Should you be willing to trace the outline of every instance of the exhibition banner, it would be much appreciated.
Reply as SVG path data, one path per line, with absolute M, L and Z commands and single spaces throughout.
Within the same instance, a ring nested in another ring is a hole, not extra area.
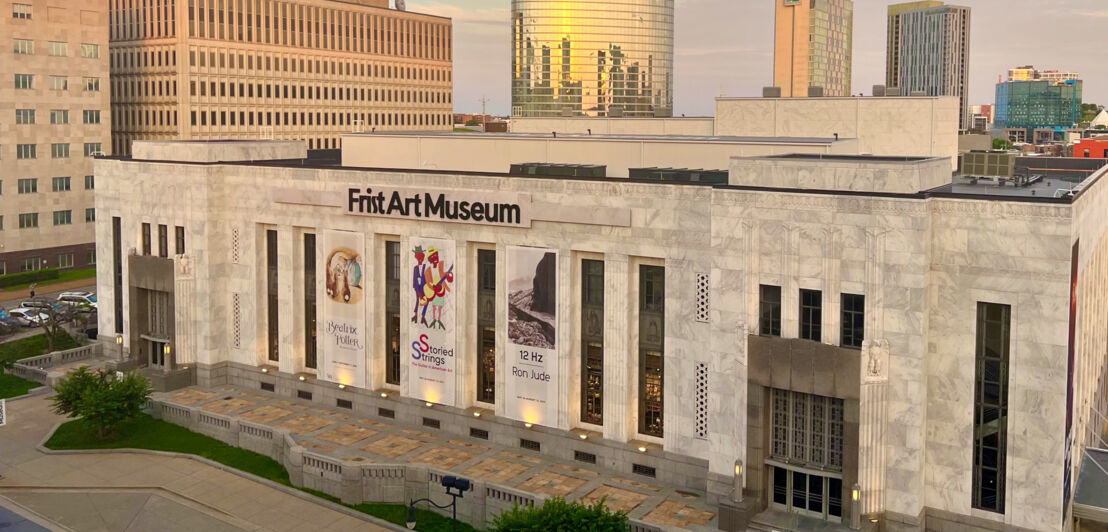
M 505 381 L 506 413 L 508 417 L 529 423 L 556 426 L 558 418 L 558 402 L 557 295 L 557 251 L 547 249 L 510 246 L 507 251 L 508 291 L 508 342 L 505 360 L 508 366 Z
M 452 241 L 439 239 L 413 238 L 409 241 L 408 263 L 411 267 L 412 297 L 413 308 L 409 328 L 410 353 L 408 375 L 408 392 L 410 396 L 424 401 L 453 406 L 455 399 L 455 383 L 456 361 L 455 357 L 456 325 L 454 285 L 455 281 L 455 247 Z
M 322 322 L 320 326 L 320 376 L 324 380 L 365 389 L 366 333 L 364 271 L 365 260 L 364 256 L 365 238 L 362 233 L 345 231 L 328 230 L 323 232 L 323 264 L 316 267 L 317 275 L 322 274 L 324 287 L 322 301 Z

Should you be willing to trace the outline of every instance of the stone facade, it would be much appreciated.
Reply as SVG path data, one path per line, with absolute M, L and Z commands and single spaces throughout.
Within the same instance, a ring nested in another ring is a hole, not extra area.
M 962 196 L 952 193 L 804 190 L 492 175 L 441 170 L 379 170 L 102 159 L 96 168 L 103 184 L 98 194 L 100 330 L 115 331 L 111 219 L 119 216 L 124 250 L 139 247 L 139 225 L 146 223 L 185 227 L 186 245 L 175 293 L 195 310 L 176 315 L 178 363 L 194 365 L 200 384 L 257 382 L 262 367 L 288 381 L 304 374 L 318 391 L 332 387 L 305 364 L 302 235 L 332 229 L 362 232 L 365 243 L 364 279 L 382 294 L 385 241 L 430 237 L 452 240 L 457 249 L 457 393 L 441 411 L 453 416 L 484 408 L 493 429 L 520 430 L 519 423 L 505 418 L 506 301 L 498 297 L 496 405 L 476 402 L 475 249 L 497 249 L 497 293 L 506 294 L 503 252 L 511 245 L 558 250 L 559 417 L 542 432 L 554 442 L 586 430 L 612 449 L 612 467 L 630 467 L 641 445 L 662 478 L 708 492 L 713 501 L 728 501 L 737 459 L 746 463 L 745 494 L 760 509 L 769 500 L 770 393 L 776 388 L 842 400 L 845 440 L 841 474 L 846 501 L 855 478 L 862 489 L 861 511 L 893 530 L 917 530 L 946 520 L 984 529 L 1064 530 L 1063 471 L 1067 456 L 1082 449 L 1097 419 L 1078 413 L 1067 445 L 1065 419 L 1096 401 L 1106 357 L 1095 330 L 1096 293 L 1108 275 L 1103 259 L 1106 201 L 1101 172 L 1086 181 L 1076 199 Z M 980 302 L 1011 304 L 1006 512 L 998 513 L 972 508 L 975 307 Z M 346 215 L 344 199 L 349 187 L 529 195 L 532 208 L 628 211 L 627 220 L 584 224 L 550 215 L 519 227 Z M 665 267 L 664 431 L 660 438 L 640 433 L 639 272 L 642 264 Z M 601 257 L 605 265 L 604 426 L 580 423 L 580 260 Z M 367 304 L 368 353 L 365 398 L 384 390 L 407 410 L 418 409 L 402 363 L 400 387 L 384 382 L 384 306 Z M 267 361 L 265 231 L 278 231 L 279 362 Z M 1067 360 L 1071 247 L 1080 240 L 1074 408 L 1067 407 Z M 860 350 L 841 347 L 840 293 L 865 295 L 865 341 Z M 781 286 L 780 338 L 759 337 L 759 285 Z M 800 289 L 822 292 L 822 342 L 800 339 Z M 413 307 L 411 291 L 402 289 L 400 309 Z M 401 268 L 400 287 L 411 286 L 411 268 Z M 408 320 L 400 319 L 401 338 L 408 338 Z

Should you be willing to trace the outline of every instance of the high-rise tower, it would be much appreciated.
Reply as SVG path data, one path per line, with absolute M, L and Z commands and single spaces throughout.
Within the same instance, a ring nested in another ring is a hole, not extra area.
M 775 16 L 774 85 L 780 88 L 782 97 L 808 97 L 810 88 L 822 89 L 822 94 L 828 96 L 847 96 L 851 95 L 853 0 L 774 0 L 776 4 Z
M 937 1 L 923 1 L 891 5 L 888 9 L 888 31 L 886 85 L 889 89 L 897 88 L 900 95 L 957 96 L 961 103 L 960 130 L 969 129 L 971 122 L 966 94 L 968 83 L 971 13 L 968 7 L 946 5 Z

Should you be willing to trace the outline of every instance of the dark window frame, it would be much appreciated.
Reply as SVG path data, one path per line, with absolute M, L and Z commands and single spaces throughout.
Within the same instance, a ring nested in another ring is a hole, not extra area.
M 278 272 L 278 232 L 273 229 L 266 229 L 266 286 L 267 308 L 267 360 L 275 362 L 279 361 L 279 333 Z
M 581 259 L 581 303 L 582 307 L 581 334 L 581 353 L 580 408 L 581 422 L 603 426 L 604 394 L 604 302 L 605 291 L 604 260 Z M 600 319 L 599 328 L 591 329 L 585 319 L 586 315 L 598 315 Z
M 798 338 L 803 339 L 810 340 L 819 342 L 822 341 L 822 291 L 809 289 L 800 289 L 799 294 L 799 325 Z
M 164 224 L 158 224 L 158 256 L 163 258 L 168 257 L 168 227 Z
M 141 223 L 141 236 L 142 254 L 146 256 L 151 255 L 151 223 Z
M 496 289 L 496 251 L 491 249 L 477 249 L 477 300 L 479 307 L 492 301 L 494 310 L 491 314 L 483 311 L 481 307 L 477 309 L 477 358 L 475 371 L 477 375 L 476 400 L 486 403 L 495 404 L 496 387 L 495 382 L 496 360 L 496 317 L 495 313 Z
M 976 318 L 973 454 L 972 487 L 972 507 L 979 509 L 1005 514 L 1008 389 L 1011 335 L 1011 305 L 978 302 Z
M 780 337 L 781 333 L 782 290 L 780 286 L 759 284 L 759 335 L 763 336 Z
M 841 329 L 840 346 L 849 348 L 860 349 L 864 340 L 865 316 L 865 295 L 842 293 L 840 297 L 841 319 Z
M 385 380 L 387 384 L 400 385 L 400 314 L 399 301 L 400 269 L 400 241 L 385 241 L 385 260 L 386 314 L 385 318 L 386 344 L 386 369 Z
M 304 233 L 303 238 L 304 282 L 304 303 L 305 317 L 304 321 L 305 333 L 305 368 L 317 369 L 318 361 L 317 288 L 316 237 L 315 233 Z
M 664 434 L 664 335 L 665 317 L 664 313 L 665 279 L 665 267 L 641 264 L 639 268 L 639 366 L 638 399 L 639 403 L 638 428 L 639 433 L 662 438 Z M 659 330 L 651 331 L 650 326 L 655 326 Z

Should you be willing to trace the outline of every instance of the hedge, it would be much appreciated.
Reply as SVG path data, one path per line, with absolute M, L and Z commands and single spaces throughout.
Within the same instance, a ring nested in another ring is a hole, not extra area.
M 35 271 L 28 271 L 3 275 L 0 275 L 0 288 L 41 281 L 57 279 L 59 276 L 59 269 L 42 269 Z

